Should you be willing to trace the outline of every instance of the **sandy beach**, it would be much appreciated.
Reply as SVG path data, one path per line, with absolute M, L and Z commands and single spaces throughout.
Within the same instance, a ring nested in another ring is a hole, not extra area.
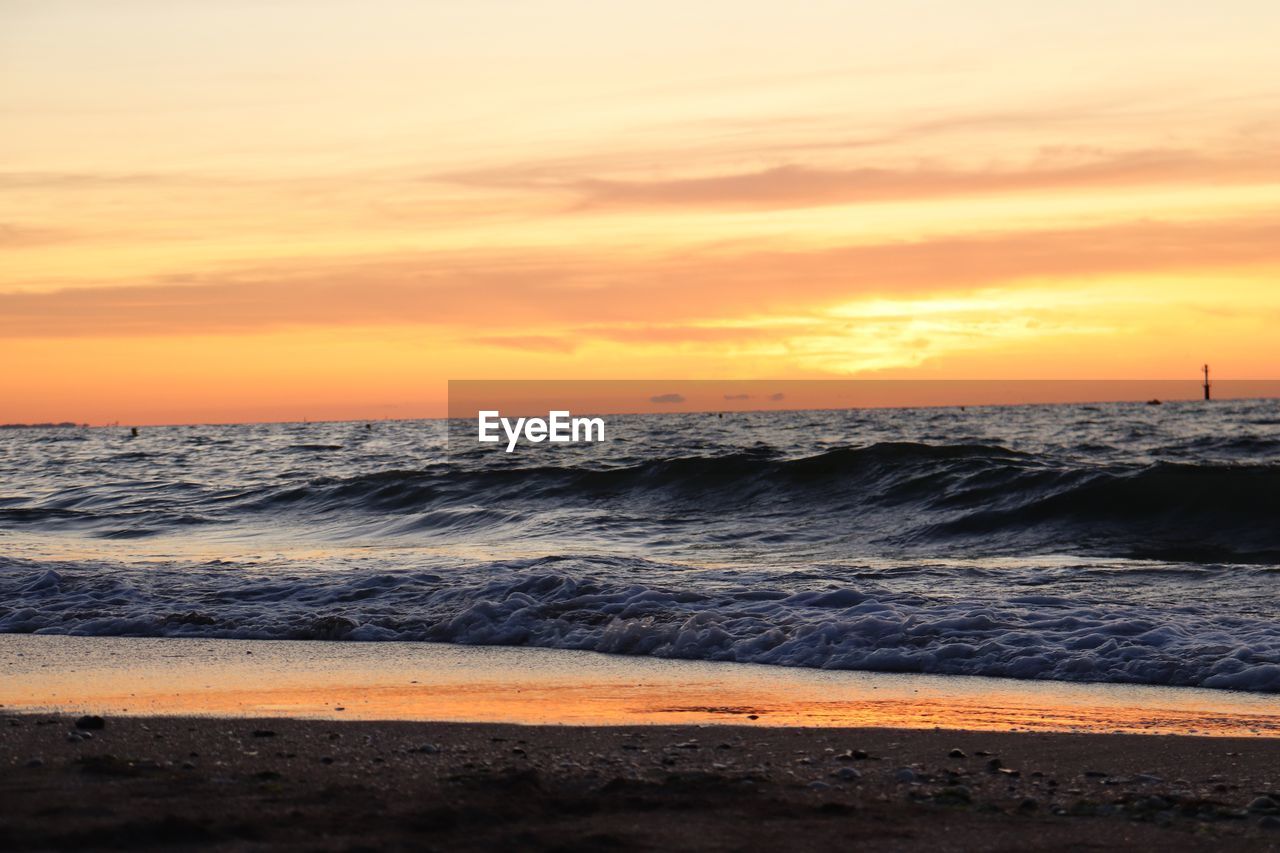
M 1228 692 L 815 671 L 622 657 L 549 650 L 398 644 L 163 640 L 0 636 L 0 803 L 0 844 L 12 850 L 147 848 L 256 849 L 266 846 L 304 849 L 773 850 L 861 846 L 893 850 L 1266 849 L 1280 849 L 1280 739 L 1274 698 Z
M 757 850 L 866 848 L 900 850 L 1275 849 L 1280 846 L 1280 740 L 870 729 L 754 729 L 732 726 L 584 727 L 276 719 L 106 717 L 102 729 L 79 729 L 73 716 L 10 715 L 1 723 L 0 841 L 7 849 L 140 848 L 258 849 L 264 846 L 307 849 Z

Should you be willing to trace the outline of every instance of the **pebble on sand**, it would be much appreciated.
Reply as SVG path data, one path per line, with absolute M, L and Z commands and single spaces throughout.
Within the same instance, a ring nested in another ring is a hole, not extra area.
M 1248 805 L 1248 811 L 1267 814 L 1273 814 L 1280 811 L 1280 805 L 1273 798 L 1263 795 L 1255 798 Z

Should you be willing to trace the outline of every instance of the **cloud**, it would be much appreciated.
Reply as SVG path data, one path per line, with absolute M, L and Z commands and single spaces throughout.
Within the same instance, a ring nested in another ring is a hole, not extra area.
M 140 186 L 155 186 L 174 183 L 188 183 L 213 180 L 185 173 L 151 173 L 65 172 L 0 172 L 0 190 L 55 190 L 68 189 L 73 190 L 103 187 Z
M 0 222 L 0 249 L 14 249 L 53 244 L 74 240 L 77 236 L 71 232 L 65 230 Z
M 739 393 L 737 394 L 727 394 L 723 395 L 723 399 L 727 401 L 731 401 L 750 400 L 752 395 L 743 393 Z
M 678 404 L 683 403 L 687 400 L 683 395 L 676 393 L 668 393 L 666 394 L 656 395 L 649 398 L 649 402 L 657 404 Z
M 776 335 L 778 324 L 768 325 L 701 325 L 686 323 L 648 323 L 637 325 L 590 326 L 580 327 L 574 331 L 575 338 L 605 340 L 620 343 L 669 346 L 684 343 L 737 343 L 768 338 Z M 804 322 L 794 322 L 786 325 L 801 326 Z
M 1077 229 L 997 232 L 881 244 L 799 250 L 718 247 L 651 259 L 626 259 L 590 249 L 398 256 L 330 264 L 296 262 L 229 273 L 181 276 L 134 285 L 0 293 L 0 335 L 11 337 L 109 336 L 226 333 L 302 327 L 370 327 L 422 325 L 489 339 L 491 344 L 551 348 L 546 329 L 572 332 L 572 341 L 593 337 L 624 342 L 737 341 L 774 336 L 753 318 L 794 318 L 798 326 L 823 306 L 869 297 L 897 298 L 917 294 L 970 290 L 1034 278 L 1042 285 L 1101 276 L 1181 273 L 1280 262 L 1280 216 L 1266 218 L 1171 224 L 1150 221 Z
M 514 336 L 493 336 L 470 338 L 470 342 L 484 346 L 489 346 L 535 352 L 571 354 L 578 348 L 578 343 L 565 337 L 559 336 L 540 336 L 532 335 Z
M 1116 153 L 1071 149 L 1044 152 L 1032 162 L 1016 166 L 969 170 L 921 166 L 909 168 L 828 168 L 793 163 L 764 169 L 707 176 L 641 180 L 625 180 L 582 177 L 537 166 L 523 172 L 518 168 L 454 177 L 473 184 L 565 192 L 576 198 L 576 209 L 665 207 L 788 208 L 990 194 L 1050 189 L 1073 189 L 1151 184 L 1213 183 L 1280 180 L 1280 164 L 1274 157 L 1245 153 L 1216 158 L 1181 150 L 1146 150 Z

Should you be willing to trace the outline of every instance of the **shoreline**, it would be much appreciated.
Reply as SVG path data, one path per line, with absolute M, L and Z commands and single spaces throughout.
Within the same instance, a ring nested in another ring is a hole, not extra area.
M 1064 849 L 1275 850 L 1280 844 L 1280 740 L 1136 735 L 725 726 L 557 726 L 196 717 L 105 717 L 101 728 L 79 729 L 73 716 L 0 715 L 0 841 L 9 849 L 141 848 L 284 849 L 780 850 L 836 849 L 860 844 L 895 850 Z
M 815 670 L 618 656 L 558 650 L 429 644 L 0 635 L 0 846 L 15 850 L 103 848 L 543 850 L 806 850 L 871 845 L 896 851 L 1126 849 L 1185 851 L 1280 849 L 1280 705 L 1275 696 L 1224 691 Z
M 742 724 L 758 728 L 786 726 L 912 728 L 984 731 L 1044 731 L 1280 738 L 1280 702 L 1275 695 L 1204 689 L 819 670 L 733 663 L 673 660 L 537 648 L 416 643 L 376 643 L 91 637 L 0 634 L 0 713 L 34 712 L 227 717 L 443 721 L 481 723 L 599 725 Z

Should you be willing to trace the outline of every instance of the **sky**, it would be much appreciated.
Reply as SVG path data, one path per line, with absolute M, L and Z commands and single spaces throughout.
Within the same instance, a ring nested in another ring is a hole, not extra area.
M 1220 378 L 1280 378 L 1280 4 L 1271 1 L 844 2 L 501 0 L 0 0 L 0 383 L 0 420 L 159 423 L 436 416 L 444 412 L 448 379 L 1166 379 L 1195 378 L 1206 360 Z

